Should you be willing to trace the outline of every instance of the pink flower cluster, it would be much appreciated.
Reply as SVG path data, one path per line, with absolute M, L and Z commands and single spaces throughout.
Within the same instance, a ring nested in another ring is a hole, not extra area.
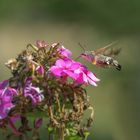
M 6 118 L 9 112 L 15 105 L 13 104 L 13 100 L 14 96 L 18 96 L 18 90 L 10 87 L 8 86 L 9 82 L 10 81 L 6 80 L 1 82 L 0 83 L 0 120 Z M 44 99 L 44 97 L 41 90 L 37 87 L 32 84 L 32 80 L 29 76 L 25 82 L 24 93 L 23 91 L 23 96 L 28 97 L 31 99 L 33 105 L 35 105 L 40 102 Z
M 100 81 L 92 72 L 87 69 L 87 67 L 86 67 L 79 62 L 77 62 L 71 59 L 72 54 L 69 50 L 64 48 L 63 46 L 60 50 L 59 48 L 60 53 L 64 56 L 66 57 L 63 59 L 58 59 L 55 64 L 55 65 L 51 67 L 49 71 L 55 76 L 60 78 L 61 77 L 65 78 L 66 80 L 68 77 L 72 78 L 75 84 L 80 84 L 78 85 L 83 84 L 87 85 L 90 84 L 96 86 L 97 86 L 96 82 Z
M 74 84 L 77 85 L 89 85 L 97 86 L 97 82 L 100 81 L 92 72 L 88 70 L 86 66 L 85 66 L 79 62 L 72 60 L 72 55 L 71 51 L 62 46 L 57 49 L 57 50 L 61 56 L 64 56 L 56 61 L 54 65 L 50 66 L 49 71 L 50 74 L 60 79 L 66 80 L 69 78 L 71 78 Z M 7 80 L 4 81 L 0 82 L 0 120 L 6 118 L 10 110 L 15 106 L 12 101 L 13 101 L 14 96 L 18 96 L 19 92 L 18 90 L 22 87 L 19 87 L 16 89 L 9 87 L 9 81 Z M 37 105 L 39 103 L 44 100 L 44 98 L 43 91 L 39 89 L 41 88 L 33 84 L 32 79 L 33 78 L 29 76 L 25 79 L 24 83 L 23 92 L 23 96 L 31 99 L 33 105 Z M 43 78 L 43 77 L 47 76 L 44 66 L 40 65 L 36 67 L 36 72 L 39 76 Z M 46 42 L 44 42 L 38 41 L 36 46 L 39 48 L 47 47 L 48 46 Z M 56 43 L 51 46 L 55 47 Z

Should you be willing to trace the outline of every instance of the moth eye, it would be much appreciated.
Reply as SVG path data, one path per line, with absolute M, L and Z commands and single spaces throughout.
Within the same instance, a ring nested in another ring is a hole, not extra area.
M 85 56 L 87 55 L 83 53 L 83 54 L 80 55 Z

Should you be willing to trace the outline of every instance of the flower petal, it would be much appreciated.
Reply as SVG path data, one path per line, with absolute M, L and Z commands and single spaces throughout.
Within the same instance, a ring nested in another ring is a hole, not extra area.
M 62 67 L 62 68 L 66 66 L 66 64 L 64 60 L 62 59 L 60 59 L 56 61 L 55 65 L 58 67 Z
M 72 56 L 72 52 L 64 47 L 65 46 L 60 46 L 62 47 L 57 50 L 62 54 L 60 55 L 62 55 L 68 58 L 70 58 Z
M 87 76 L 91 79 L 96 82 L 100 81 L 100 79 L 99 79 L 94 75 L 96 74 L 94 74 L 90 71 L 88 71 L 87 74 Z
M 62 76 L 63 69 L 56 66 L 52 66 L 49 71 L 53 73 L 55 75 L 60 77 L 61 76 Z

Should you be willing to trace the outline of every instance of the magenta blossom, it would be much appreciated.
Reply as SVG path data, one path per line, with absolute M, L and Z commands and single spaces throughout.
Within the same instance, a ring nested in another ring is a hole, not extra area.
M 55 76 L 60 77 L 69 77 L 73 79 L 76 84 L 87 84 L 85 85 L 90 84 L 96 86 L 97 86 L 96 82 L 100 81 L 99 80 L 95 75 L 84 66 L 80 63 L 72 60 L 70 59 L 60 59 L 56 61 L 55 66 L 53 66 L 50 68 L 50 72 L 54 74 Z
M 72 52 L 64 47 L 65 46 L 62 46 L 57 49 L 59 53 L 63 56 L 67 58 L 70 58 L 72 56 Z M 51 45 L 54 49 L 54 47 L 59 46 L 59 43 L 54 43 Z
M 13 102 L 12 104 L 13 96 L 18 94 L 16 90 L 12 88 L 8 87 L 4 87 L 6 88 L 0 89 L 0 119 L 2 119 L 6 117 L 7 117 L 8 114 L 12 107 L 13 109 L 14 105 Z
M 77 83 L 81 83 L 82 84 L 83 83 L 87 85 L 90 84 L 96 86 L 97 86 L 96 82 L 101 81 L 94 75 L 96 74 L 94 74 L 85 67 L 83 66 L 79 67 L 76 71 L 75 69 L 75 73 L 79 74 L 79 76 L 76 80 Z
M 67 57 L 65 58 L 70 58 L 72 55 L 71 51 L 67 49 L 63 46 L 62 45 L 59 49 L 58 47 L 58 50 L 62 56 Z
M 35 105 L 40 102 L 44 99 L 44 94 L 43 96 L 42 92 L 39 87 L 33 86 L 32 82 L 32 78 L 27 78 L 25 83 L 24 92 L 24 96 L 26 97 L 30 97 L 32 101 L 33 105 Z

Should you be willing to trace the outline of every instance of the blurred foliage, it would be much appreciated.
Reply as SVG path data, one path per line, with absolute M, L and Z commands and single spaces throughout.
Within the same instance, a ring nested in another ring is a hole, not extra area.
M 92 50 L 105 45 L 115 40 L 120 40 L 116 47 L 121 47 L 122 51 L 118 59 L 122 65 L 122 70 L 121 72 L 111 69 L 99 69 L 82 60 L 81 61 L 97 74 L 101 81 L 97 88 L 92 87 L 88 89 L 90 95 L 93 101 L 95 112 L 95 118 L 93 128 L 89 137 L 92 140 L 140 140 L 140 107 L 139 109 L 140 103 L 140 73 L 139 75 L 140 68 L 139 61 L 140 43 L 139 39 L 140 27 L 140 0 L 87 0 L 39 0 L 41 1 L 25 0 L 21 1 L 15 0 L 0 0 L 0 44 L 1 48 L 0 55 L 0 76 L 1 80 L 5 79 L 10 76 L 8 71 L 3 64 L 9 58 L 13 57 L 25 47 L 27 43 L 32 43 L 38 39 L 43 39 L 49 42 L 60 41 L 68 48 L 73 51 L 75 58 L 82 50 L 77 44 L 80 42 L 86 45 L 86 49 Z M 47 132 L 42 129 L 42 133 L 44 134 Z
M 128 34 L 132 34 L 136 33 L 139 34 L 140 30 L 140 19 L 139 15 L 140 11 L 140 1 L 138 0 L 132 0 L 134 1 L 128 0 L 87 0 L 89 1 L 81 0 L 43 0 L 36 2 L 32 0 L 26 0 L 22 1 L 14 0 L 13 1 L 7 0 L 0 0 L 0 14 L 1 20 L 5 19 L 16 20 L 16 18 L 24 20 L 37 21 L 35 22 L 42 20 L 54 19 L 58 21 L 69 22 L 69 23 L 78 22 L 87 23 L 91 25 L 95 26 L 104 31 L 112 33 L 116 33 L 117 35 Z

